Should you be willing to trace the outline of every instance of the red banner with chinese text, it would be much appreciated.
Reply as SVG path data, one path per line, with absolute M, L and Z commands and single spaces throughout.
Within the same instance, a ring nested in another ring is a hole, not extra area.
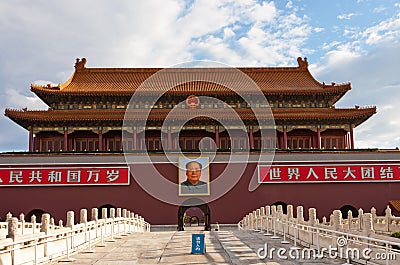
M 259 183 L 320 183 L 343 182 L 389 182 L 400 181 L 400 164 L 394 164 L 368 165 L 370 164 L 356 165 L 329 164 L 327 165 L 308 165 L 304 166 L 294 165 L 271 165 L 273 166 L 261 165 L 258 166 L 258 179 Z
M 0 186 L 53 186 L 96 185 L 130 185 L 130 173 L 128 167 L 74 167 L 72 168 L 6 168 L 8 169 L 0 168 Z

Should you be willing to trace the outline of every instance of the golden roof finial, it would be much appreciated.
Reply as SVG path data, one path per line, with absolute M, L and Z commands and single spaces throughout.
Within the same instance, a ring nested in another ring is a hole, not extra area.
M 298 57 L 297 60 L 298 64 L 300 69 L 306 69 L 308 68 L 308 64 L 307 57 L 304 57 L 304 61 L 301 57 Z
M 82 58 L 81 61 L 78 57 L 76 60 L 75 67 L 76 71 L 80 71 L 84 69 L 85 69 L 86 59 L 87 58 Z

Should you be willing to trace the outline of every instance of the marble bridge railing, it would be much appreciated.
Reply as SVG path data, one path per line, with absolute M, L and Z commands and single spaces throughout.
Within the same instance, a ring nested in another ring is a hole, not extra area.
M 41 223 L 36 223 L 36 217 L 32 215 L 31 222 L 25 222 L 23 213 L 18 218 L 12 216 L 10 212 L 6 217 L 6 222 L 0 222 L 0 265 L 11 264 L 15 265 L 22 264 L 41 264 L 56 260 L 73 261 L 70 254 L 82 251 L 90 252 L 94 252 L 94 247 L 101 247 L 106 245 L 106 242 L 112 242 L 129 234 L 136 232 L 150 232 L 150 224 L 145 221 L 144 218 L 128 210 L 119 208 L 115 209 L 113 208 L 109 209 L 110 216 L 107 216 L 108 209 L 102 208 L 102 218 L 98 219 L 98 209 L 94 207 L 91 211 L 91 220 L 89 221 L 87 215 L 87 209 L 80 209 L 80 220 L 77 224 L 74 217 L 75 213 L 72 211 L 67 211 L 67 222 L 64 227 L 62 220 L 56 225 L 50 215 L 46 213 L 41 216 Z
M 292 244 L 296 247 L 300 246 L 316 250 L 319 254 L 323 253 L 322 249 L 335 248 L 342 249 L 342 253 L 346 253 L 346 250 L 357 249 L 362 250 L 367 248 L 371 249 L 371 256 L 387 257 L 389 258 L 379 260 L 375 258 L 371 264 L 400 264 L 400 243 L 400 239 L 389 236 L 396 231 L 400 231 L 400 217 L 393 216 L 388 206 L 385 211 L 385 216 L 377 216 L 375 208 L 372 208 L 370 213 L 365 213 L 361 208 L 358 212 L 358 217 L 353 217 L 351 211 L 348 212 L 348 218 L 343 220 L 341 210 L 336 210 L 330 215 L 329 222 L 325 216 L 321 222 L 317 217 L 317 212 L 315 208 L 308 209 L 308 221 L 304 217 L 304 213 L 303 206 L 297 206 L 295 218 L 292 205 L 287 205 L 286 214 L 283 213 L 283 207 L 279 205 L 261 207 L 246 215 L 238 224 L 239 230 L 261 233 L 262 236 L 271 236 L 272 239 L 282 239 L 281 243 L 288 244 Z M 372 261 L 361 257 L 355 259 L 347 256 L 343 257 L 349 264 L 351 260 L 363 263 Z

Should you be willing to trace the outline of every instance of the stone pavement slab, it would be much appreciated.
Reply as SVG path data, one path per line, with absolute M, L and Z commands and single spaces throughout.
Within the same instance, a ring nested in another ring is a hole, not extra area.
M 344 262 L 340 260 L 334 260 L 326 258 L 319 260 L 282 260 L 276 257 L 272 259 L 260 259 L 257 254 L 257 250 L 262 247 L 267 243 L 269 247 L 273 247 L 277 248 L 282 247 L 289 249 L 290 245 L 281 244 L 281 239 L 272 239 L 260 233 L 253 232 L 233 231 L 201 231 L 202 227 L 192 227 L 180 232 L 174 231 L 137 233 L 122 237 L 115 242 L 106 242 L 107 246 L 103 247 L 94 247 L 95 253 L 79 253 L 72 256 L 75 260 L 69 264 L 80 264 L 84 265 L 89 264 L 103 265 L 132 264 L 214 264 L 218 265 L 231 264 L 238 264 L 242 265 L 251 264 L 285 265 L 326 264 L 343 264 Z M 206 254 L 202 255 L 196 255 L 190 254 L 191 250 L 191 235 L 194 233 L 205 233 Z

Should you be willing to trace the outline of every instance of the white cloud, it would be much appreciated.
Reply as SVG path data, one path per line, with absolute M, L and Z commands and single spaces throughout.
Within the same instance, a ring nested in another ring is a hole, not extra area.
M 400 37 L 400 14 L 398 14 L 398 15 L 387 20 L 381 22 L 377 25 L 366 29 L 362 34 L 362 36 L 367 39 L 364 41 L 368 44 L 376 44 L 381 42 L 392 41 L 398 41 Z
M 386 7 L 382 6 L 380 6 L 373 9 L 374 14 L 375 13 L 380 13 L 384 11 L 385 9 L 386 11 Z
M 315 27 L 313 30 L 317 33 L 324 31 L 324 28 L 320 27 Z
M 354 16 L 357 14 L 353 13 L 349 13 L 347 14 L 341 14 L 336 17 L 340 20 L 349 20 Z
M 32 94 L 29 96 L 27 96 L 14 89 L 8 88 L 7 88 L 4 95 L 4 99 L 6 106 L 12 106 L 12 108 L 23 109 L 21 108 L 36 109 L 47 109 L 48 106 L 37 97 Z
M 340 45 L 332 51 L 328 52 L 321 65 L 311 65 L 310 69 L 317 79 L 328 83 L 332 81 L 339 82 L 351 81 L 352 89 L 337 103 L 337 107 L 345 107 L 357 105 L 364 106 L 377 105 L 377 114 L 355 129 L 355 140 L 357 148 L 389 148 L 400 147 L 400 120 L 397 107 L 400 96 L 400 80 L 397 73 L 397 62 L 400 57 L 400 43 L 387 43 L 385 42 L 378 45 L 368 52 L 364 51 L 354 52 L 351 44 L 345 45 Z
M 334 42 L 330 44 L 324 45 L 325 49 L 335 48 L 326 52 L 322 59 L 325 61 L 325 66 L 321 66 L 316 69 L 314 69 L 316 73 L 323 72 L 328 68 L 334 65 L 341 65 L 346 64 L 351 61 L 361 56 L 362 52 L 358 46 L 358 42 L 339 44 L 338 42 Z
M 258 22 L 269 22 L 273 20 L 275 18 L 276 14 L 276 10 L 274 2 L 268 2 L 270 3 L 264 2 L 261 3 L 263 4 L 257 4 L 254 8 L 251 13 L 251 16 Z
M 340 44 L 340 42 L 338 41 L 333 41 L 329 43 L 325 43 L 322 45 L 322 49 L 325 50 L 329 50 L 336 46 Z
M 235 35 L 234 31 L 230 28 L 226 27 L 228 28 L 224 28 L 224 31 L 223 38 L 226 39 L 234 37 Z

